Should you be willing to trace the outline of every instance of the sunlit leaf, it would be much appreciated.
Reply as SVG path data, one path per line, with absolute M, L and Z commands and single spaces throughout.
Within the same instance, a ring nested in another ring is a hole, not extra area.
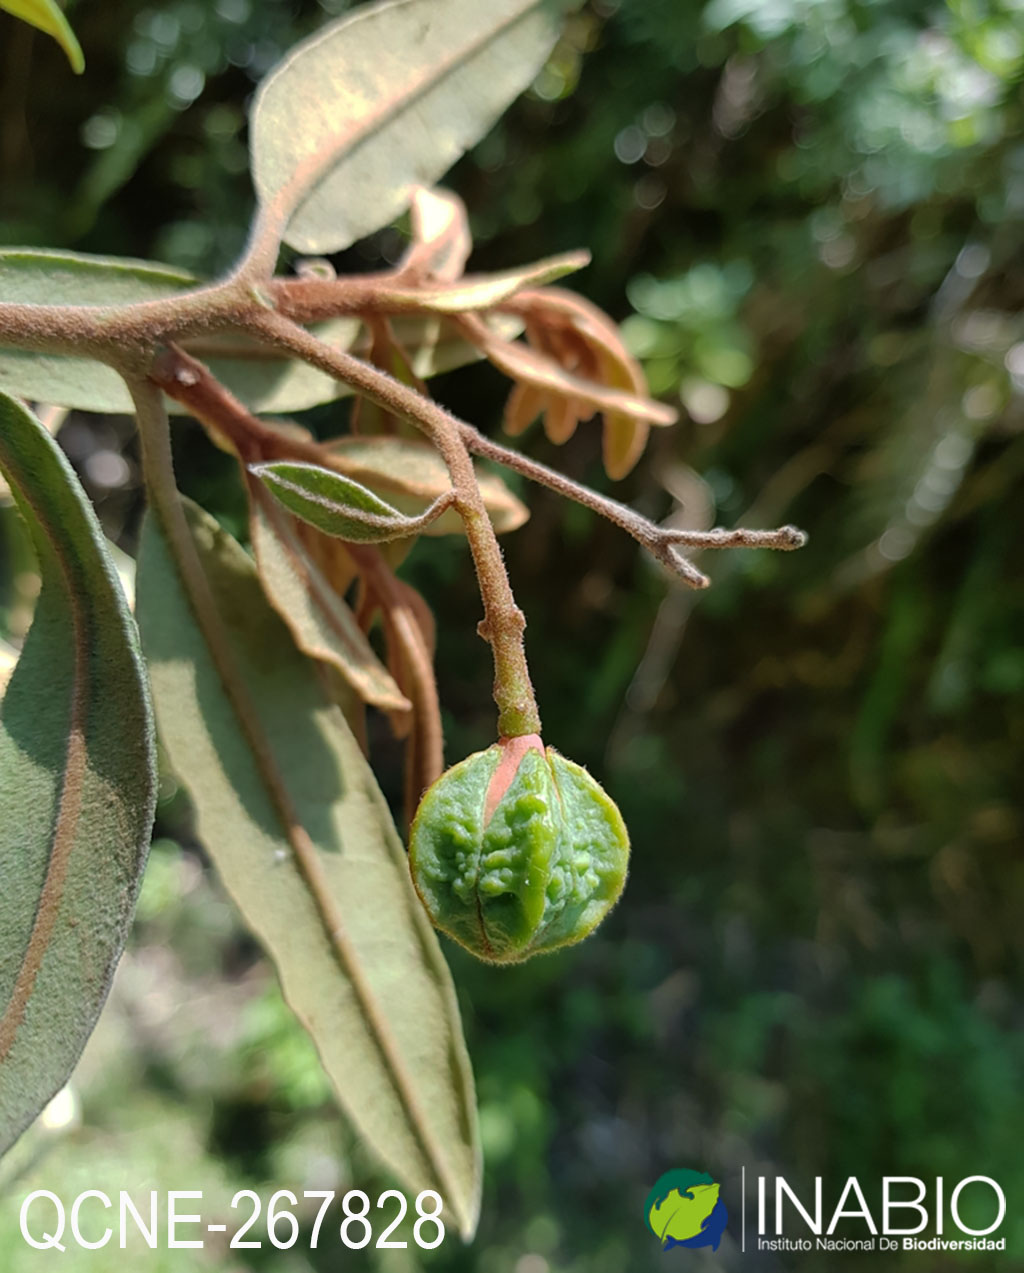
M 414 187 L 431 184 L 485 134 L 509 103 L 532 82 L 556 40 L 566 5 L 556 0 L 392 0 L 388 3 L 364 6 L 296 47 L 259 87 L 250 128 L 254 180 L 260 201 L 290 215 L 284 239 L 299 251 L 324 252 L 339 250 L 394 219 L 408 204 Z
M 0 639 L 0 699 L 6 689 L 17 662 L 17 651 Z
M 399 265 L 399 271 L 405 275 L 430 278 L 441 282 L 453 282 L 461 277 L 472 248 L 472 243 L 465 206 L 461 199 L 450 191 L 420 187 L 413 191 L 411 203 L 412 243 Z
M 338 708 L 329 701 L 312 662 L 297 650 L 287 629 L 265 600 L 251 559 L 207 514 L 188 504 L 187 517 L 217 614 L 216 656 L 198 628 L 166 538 L 152 516 L 143 525 L 138 574 L 138 615 L 153 686 L 160 735 L 172 764 L 193 797 L 199 836 L 246 921 L 275 962 L 287 1000 L 315 1041 L 340 1102 L 365 1141 L 411 1193 L 430 1187 L 440 1192 L 463 1234 L 472 1234 L 477 1216 L 480 1172 L 472 1081 L 450 975 L 412 887 L 404 853 L 374 778 Z
M 136 630 L 94 513 L 61 451 L 38 421 L 20 404 L 0 393 L 0 465 L 28 526 L 43 582 L 33 622 L 0 707 L 0 1152 L 6 1149 L 66 1081 L 95 1024 L 126 937 L 149 842 L 155 799 L 156 776 L 151 710 Z
M 55 0 L 0 0 L 0 8 L 29 23 L 54 38 L 64 51 L 74 72 L 79 75 L 84 70 L 85 60 L 79 43 L 70 25 Z
M 531 265 L 492 274 L 464 276 L 455 282 L 441 285 L 422 285 L 415 288 L 383 287 L 379 293 L 379 304 L 396 308 L 432 309 L 436 312 L 453 314 L 491 308 L 508 299 L 524 288 L 548 284 L 585 266 L 590 258 L 587 252 L 572 252 L 537 262 Z

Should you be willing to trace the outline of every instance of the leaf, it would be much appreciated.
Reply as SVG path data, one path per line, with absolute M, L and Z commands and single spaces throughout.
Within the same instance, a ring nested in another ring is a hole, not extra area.
M 611 479 L 620 480 L 632 470 L 645 450 L 649 434 L 650 420 L 632 417 L 625 412 L 610 410 L 605 412 L 602 439 L 602 451 L 605 470 Z M 624 349 L 616 336 L 616 343 L 594 341 L 604 379 L 612 387 L 641 395 L 647 391 L 646 379 L 640 366 Z
M 0 1150 L 5 1151 L 66 1080 L 95 1024 L 128 932 L 148 846 L 155 804 L 156 774 L 151 708 L 135 628 L 94 513 L 61 451 L 38 421 L 21 404 L 0 393 L 0 463 L 27 524 L 39 561 L 42 587 L 33 622 L 0 707 Z
M 677 411 L 647 397 L 647 383 L 641 366 L 627 349 L 617 328 L 604 313 L 586 299 L 559 287 L 547 287 L 541 290 L 523 291 L 517 298 L 517 306 L 525 315 L 529 341 L 544 352 L 525 351 L 525 359 L 517 352 L 522 348 L 516 344 L 496 349 L 485 343 L 488 356 L 508 373 L 538 388 L 543 386 L 538 361 L 549 364 L 546 380 L 564 399 L 572 395 L 572 383 L 591 385 L 589 392 L 578 392 L 570 405 L 559 407 L 549 398 L 544 428 L 552 442 L 571 436 L 577 420 L 600 408 L 604 416 L 602 447 L 606 473 L 615 480 L 627 475 L 645 449 L 651 424 L 665 425 L 675 423 Z M 601 396 L 593 391 L 594 382 L 607 387 Z
M 544 430 L 547 437 L 553 444 L 562 445 L 572 437 L 578 425 L 579 417 L 574 400 L 561 396 L 553 396 L 544 417 Z
M 413 190 L 411 204 L 412 243 L 398 266 L 398 272 L 404 276 L 424 277 L 443 282 L 453 282 L 461 277 L 472 248 L 472 243 L 465 206 L 462 200 L 450 191 L 421 187 Z
M 301 252 L 334 252 L 390 222 L 408 206 L 414 187 L 431 184 L 485 134 L 513 99 L 529 86 L 556 41 L 566 5 L 560 0 L 395 0 L 360 8 L 296 47 L 258 88 L 250 129 L 254 181 L 260 203 L 290 214 L 283 239 Z
M 66 420 L 67 416 L 66 410 L 58 408 L 41 411 L 36 418 L 51 435 L 56 437 Z M 13 496 L 4 478 L 0 474 L 0 506 L 10 505 L 13 501 Z
M 431 309 L 440 314 L 455 314 L 491 308 L 510 298 L 522 289 L 547 284 L 587 265 L 591 256 L 583 250 L 549 258 L 517 269 L 489 274 L 464 276 L 456 282 L 440 285 L 422 285 L 412 288 L 404 287 L 380 288 L 379 301 L 381 305 L 398 309 L 407 306 L 418 310 Z
M 469 341 L 450 323 L 438 318 L 415 316 L 400 316 L 391 321 L 392 336 L 409 356 L 412 373 L 424 380 L 482 359 L 486 356 L 477 346 Z M 490 314 L 483 319 L 489 332 L 499 339 L 513 340 L 522 330 L 522 320 L 510 315 Z M 334 382 L 336 398 L 351 393 L 348 387 Z M 351 351 L 362 357 L 366 349 L 358 342 Z
M 341 437 L 329 443 L 332 463 L 350 477 L 382 495 L 401 512 L 416 515 L 451 488 L 450 476 L 442 458 L 433 446 L 426 441 L 396 437 Z M 528 519 L 529 510 L 509 489 L 501 477 L 477 469 L 478 485 L 495 529 L 498 534 L 514 531 Z M 422 530 L 426 535 L 461 534 L 464 528 L 457 512 L 449 508 Z
M 0 301 L 27 304 L 118 306 L 168 299 L 200 286 L 200 281 L 190 274 L 153 262 L 52 251 L 0 249 Z M 204 353 L 214 375 L 253 411 L 295 411 L 339 397 L 337 382 L 322 373 L 243 338 L 234 338 L 231 344 L 211 339 Z M 133 404 L 122 379 L 110 366 L 88 359 L 0 347 L 0 388 L 29 399 L 82 410 L 123 413 L 133 411 Z M 319 336 L 347 350 L 360 339 L 361 323 L 351 317 L 316 326 Z M 171 403 L 170 410 L 181 411 L 179 405 Z
M 18 652 L 0 638 L 0 699 L 1 701 L 18 661 Z
M 548 399 L 546 393 L 532 385 L 521 383 L 515 383 L 506 404 L 503 420 L 503 429 L 511 436 L 521 435 L 545 409 Z
M 0 248 L 0 301 L 30 304 L 101 305 L 116 306 L 169 298 L 200 285 L 192 275 L 151 262 L 50 251 Z M 295 412 L 349 395 L 350 389 L 316 369 L 283 355 L 281 351 L 240 336 L 183 343 L 207 364 L 215 376 L 253 412 Z M 0 390 L 34 401 L 82 410 L 123 413 L 134 409 L 121 377 L 110 366 L 89 359 L 40 353 L 0 346 Z M 394 322 L 395 336 L 410 353 L 415 373 L 423 379 L 479 359 L 483 354 L 441 319 L 406 316 Z M 364 355 L 370 343 L 358 318 L 342 318 L 313 326 L 318 335 L 338 348 Z M 511 316 L 495 316 L 488 319 L 491 332 L 512 339 L 522 324 Z M 169 410 L 182 412 L 180 405 L 170 402 Z
M 376 655 L 352 613 L 307 552 L 288 515 L 278 507 L 259 482 L 250 481 L 251 515 L 250 532 L 261 582 L 268 599 L 287 624 L 297 645 L 307 654 L 335 666 L 361 700 L 385 711 L 409 712 L 412 705 Z
M 582 378 L 566 371 L 551 359 L 539 354 L 522 343 L 484 338 L 484 353 L 498 368 L 514 379 L 543 391 L 553 391 L 576 399 L 596 411 L 617 412 L 631 419 L 662 425 L 674 424 L 678 416 L 675 410 L 648 398 Z
M 64 252 L 4 248 L 0 252 L 0 301 L 25 304 L 114 305 L 164 299 L 196 286 L 194 277 L 165 266 L 126 258 L 96 257 Z M 113 369 L 95 361 L 0 347 L 0 389 L 36 401 L 86 410 L 126 412 L 132 410 L 132 402 L 119 375 Z
M 54 0 L 0 0 L 0 8 L 36 27 L 54 38 L 64 51 L 74 72 L 79 75 L 84 70 L 85 60 L 79 43 L 65 16 Z
M 325 533 L 353 543 L 379 544 L 416 534 L 451 503 L 451 493 L 441 497 L 419 517 L 406 517 L 363 485 L 331 470 L 314 464 L 294 461 L 279 461 L 249 466 L 249 472 L 262 481 L 280 504 L 290 512 Z
M 215 657 L 197 627 L 160 525 L 150 516 L 143 525 L 138 575 L 138 615 L 153 685 L 160 734 L 172 765 L 193 795 L 199 835 L 246 921 L 275 962 L 286 999 L 315 1041 L 340 1102 L 360 1134 L 411 1193 L 430 1187 L 441 1194 L 465 1236 L 474 1231 L 478 1209 L 480 1165 L 471 1073 L 449 972 L 411 884 L 404 852 L 376 783 L 338 708 L 328 701 L 313 664 L 296 650 L 287 629 L 262 596 L 252 561 L 207 513 L 187 504 L 189 523 L 223 631 L 224 644 Z M 246 702 L 251 732 L 244 731 L 214 659 L 224 659 Z

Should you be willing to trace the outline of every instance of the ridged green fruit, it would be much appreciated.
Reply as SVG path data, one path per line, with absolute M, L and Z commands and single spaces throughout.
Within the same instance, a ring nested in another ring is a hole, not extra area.
M 587 771 L 530 736 L 500 742 L 451 767 L 424 793 L 410 834 L 410 866 L 414 884 L 435 926 L 486 962 L 512 963 L 580 941 L 596 927 L 621 895 L 628 870 L 629 838 L 618 808 Z

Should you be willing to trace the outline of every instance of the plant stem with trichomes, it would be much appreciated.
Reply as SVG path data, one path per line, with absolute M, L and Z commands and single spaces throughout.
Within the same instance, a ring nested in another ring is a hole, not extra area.
M 329 345 L 295 323 L 275 313 L 260 314 L 257 323 L 263 336 L 358 391 L 386 410 L 413 423 L 431 439 L 447 465 L 455 494 L 455 506 L 462 519 L 478 578 L 485 615 L 477 630 L 491 645 L 495 668 L 494 697 L 498 710 L 498 733 L 502 739 L 540 733 L 541 722 L 527 666 L 523 638 L 526 619 L 514 599 L 499 544 L 478 486 L 471 458 L 460 431 L 460 422 L 441 407 L 376 368 Z

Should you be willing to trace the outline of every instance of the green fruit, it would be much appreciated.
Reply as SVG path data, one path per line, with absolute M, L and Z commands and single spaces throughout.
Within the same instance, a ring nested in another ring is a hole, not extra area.
M 580 941 L 594 929 L 620 896 L 627 876 L 629 838 L 618 808 L 586 770 L 544 746 L 536 735 L 503 741 L 454 765 L 425 792 L 410 834 L 410 866 L 414 884 L 435 926 L 487 962 L 512 963 Z

